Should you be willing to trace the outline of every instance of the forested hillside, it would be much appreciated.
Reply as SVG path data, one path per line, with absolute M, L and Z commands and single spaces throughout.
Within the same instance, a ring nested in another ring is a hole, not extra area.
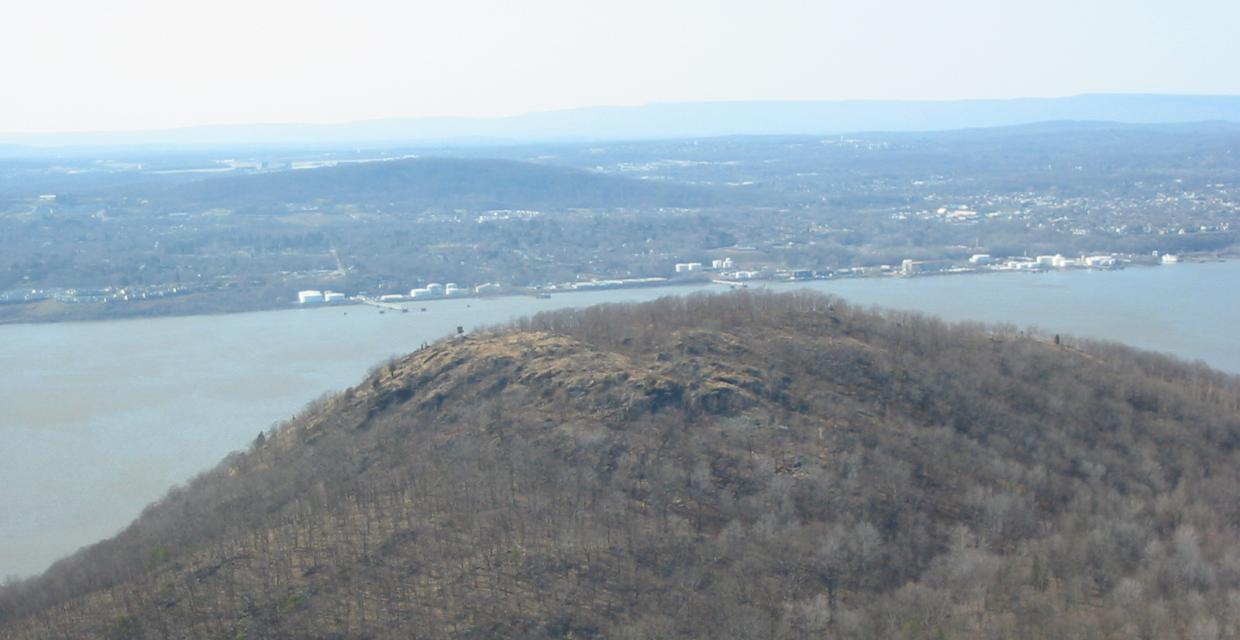
M 482 638 L 1142 638 L 1210 640 L 1240 636 L 1240 380 L 1202 367 L 1114 345 L 1048 339 L 1005 327 L 954 326 L 916 315 L 862 310 L 821 295 L 738 292 L 548 313 L 486 332 L 441 341 L 379 367 L 359 385 L 315 404 L 151 507 L 124 532 L 56 564 L 44 576 L 0 588 L 0 638 Z

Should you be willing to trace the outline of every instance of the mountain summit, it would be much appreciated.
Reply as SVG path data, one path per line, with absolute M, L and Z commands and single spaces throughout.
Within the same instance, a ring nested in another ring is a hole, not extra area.
M 861 310 L 821 295 L 738 292 L 548 313 L 474 335 L 447 339 L 382 365 L 356 387 L 320 401 L 149 508 L 127 530 L 54 565 L 44 576 L 0 588 L 0 638 L 89 637 L 153 638 L 752 637 L 910 638 L 1233 637 L 1240 632 L 1240 508 L 1233 491 L 1240 479 L 1240 381 L 1205 368 L 1113 345 L 1048 339 L 1007 328 L 949 325 L 919 315 Z

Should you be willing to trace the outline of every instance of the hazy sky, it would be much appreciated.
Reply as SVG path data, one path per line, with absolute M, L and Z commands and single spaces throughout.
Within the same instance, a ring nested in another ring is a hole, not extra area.
M 275 122 L 330 122 L 429 115 L 493 116 L 580 106 L 704 100 L 891 98 L 989 98 L 1068 95 L 1087 92 L 1240 93 L 1240 0 L 765 0 L 761 1 L 421 0 L 0 0 L 0 132 L 157 128 L 210 123 Z

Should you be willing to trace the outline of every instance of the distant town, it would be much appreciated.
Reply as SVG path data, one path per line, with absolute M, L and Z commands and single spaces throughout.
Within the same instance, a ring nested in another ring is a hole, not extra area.
M 108 156 L 70 155 L 0 161 L 0 235 L 6 242 L 0 262 L 0 323 L 228 312 L 366 302 L 383 305 L 499 294 L 550 295 L 574 291 L 714 282 L 744 287 L 754 282 L 864 277 L 907 277 L 978 272 L 1121 268 L 1128 265 L 1240 257 L 1240 131 L 1207 124 L 1188 128 L 1049 123 L 1035 127 L 906 134 L 889 133 L 576 143 L 480 147 L 314 149 L 249 148 L 168 154 L 157 150 L 112 150 Z

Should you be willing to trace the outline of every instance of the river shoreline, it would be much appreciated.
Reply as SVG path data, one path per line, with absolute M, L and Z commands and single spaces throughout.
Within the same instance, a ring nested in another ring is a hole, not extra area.
M 496 326 L 544 311 L 606 303 L 635 303 L 670 295 L 723 290 L 719 284 L 703 284 L 574 292 L 545 299 L 528 296 L 444 299 L 415 305 L 411 313 L 381 313 L 370 307 L 279 309 L 260 312 L 137 318 L 115 321 L 9 324 L 0 327 L 0 448 L 10 455 L 0 469 L 0 512 L 23 515 L 0 521 L 0 538 L 10 542 L 0 553 L 0 572 L 32 573 L 83 544 L 110 536 L 171 486 L 184 481 L 323 394 L 353 386 L 375 365 L 457 331 Z M 1233 330 L 1240 322 L 1240 260 L 1112 271 L 971 274 L 979 277 L 842 278 L 765 284 L 772 291 L 808 290 L 839 296 L 853 305 L 928 314 L 945 320 L 1031 328 L 1042 334 L 1117 342 L 1240 374 L 1240 345 Z
M 230 315 L 288 310 L 333 308 L 366 310 L 366 302 L 352 299 L 343 303 L 308 305 L 264 299 L 243 298 L 239 300 L 211 293 L 197 293 L 187 296 L 162 300 L 155 303 L 66 303 L 46 301 L 0 305 L 0 326 L 108 322 L 142 319 Z M 449 300 L 487 300 L 517 297 L 559 296 L 606 290 L 613 291 L 643 289 L 673 290 L 692 286 L 747 287 L 780 286 L 828 282 L 877 281 L 899 278 L 923 279 L 956 276 L 979 276 L 1012 273 L 1002 270 L 972 269 L 918 274 L 909 276 L 895 274 L 853 275 L 803 279 L 760 279 L 725 282 L 707 275 L 694 279 L 670 279 L 660 283 L 579 290 L 567 288 L 524 288 L 493 294 L 405 301 L 401 304 L 434 304 Z M 1179 263 L 1170 265 L 1129 263 L 1114 268 L 1092 269 L 1081 268 L 1036 270 L 1024 273 L 1031 276 L 1078 271 L 1117 271 L 1142 268 L 1173 268 L 1180 265 L 1232 262 L 1237 256 L 1214 256 L 1183 256 Z

